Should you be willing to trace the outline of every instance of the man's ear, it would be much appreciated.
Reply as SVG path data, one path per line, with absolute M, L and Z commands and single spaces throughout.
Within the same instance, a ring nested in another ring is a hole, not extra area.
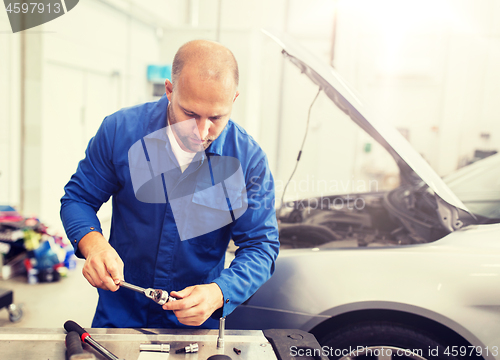
M 171 101 L 172 94 L 173 90 L 173 85 L 169 79 L 166 79 L 165 82 L 165 89 L 166 95 L 169 101 Z
M 233 104 L 234 102 L 239 95 L 239 91 L 237 90 L 233 100 Z

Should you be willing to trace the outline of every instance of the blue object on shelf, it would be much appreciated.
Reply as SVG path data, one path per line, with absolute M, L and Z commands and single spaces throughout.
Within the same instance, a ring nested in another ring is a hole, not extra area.
M 65 260 L 64 261 L 64 265 L 68 270 L 72 270 L 76 268 L 76 257 L 72 248 L 70 249 L 71 246 L 67 248 L 65 248 L 66 252 Z
M 35 267 L 39 270 L 51 268 L 55 265 L 59 263 L 57 256 L 51 249 L 49 241 L 44 241 L 46 242 L 42 242 L 38 248 L 34 250 L 35 258 L 36 256 L 37 263 Z
M 162 83 L 167 79 L 171 80 L 171 70 L 172 66 L 170 65 L 148 65 L 147 72 L 147 77 L 148 81 L 155 83 Z
M 11 206 L 7 205 L 0 205 L 0 212 L 13 212 L 17 211 Z

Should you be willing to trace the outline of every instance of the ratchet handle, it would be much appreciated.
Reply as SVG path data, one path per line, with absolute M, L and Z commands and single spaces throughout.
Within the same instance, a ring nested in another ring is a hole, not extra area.
M 85 338 L 90 335 L 79 325 L 75 322 L 71 320 L 69 320 L 65 322 L 64 326 L 65 330 L 69 333 L 73 331 L 77 333 L 81 339 L 81 341 L 85 341 Z
M 119 360 L 119 358 L 115 355 L 105 348 L 90 336 L 88 332 L 75 322 L 71 320 L 65 321 L 64 327 L 68 333 L 69 332 L 73 331 L 77 332 L 80 337 L 82 342 L 85 342 L 101 353 L 103 355 L 109 360 Z
M 65 340 L 67 351 L 68 358 L 71 358 L 71 356 L 84 353 L 83 352 L 83 350 L 81 342 L 80 335 L 75 331 L 70 331 L 66 336 Z

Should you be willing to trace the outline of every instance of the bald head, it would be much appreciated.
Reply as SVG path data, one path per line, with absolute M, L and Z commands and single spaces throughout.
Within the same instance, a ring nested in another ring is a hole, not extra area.
M 187 43 L 180 47 L 175 56 L 172 67 L 172 82 L 174 86 L 179 80 L 180 75 L 184 68 L 189 67 L 191 71 L 195 72 L 197 78 L 202 81 L 210 80 L 221 81 L 226 81 L 232 79 L 235 90 L 238 86 L 239 76 L 237 61 L 231 51 L 222 45 L 213 41 L 203 40 L 195 40 Z

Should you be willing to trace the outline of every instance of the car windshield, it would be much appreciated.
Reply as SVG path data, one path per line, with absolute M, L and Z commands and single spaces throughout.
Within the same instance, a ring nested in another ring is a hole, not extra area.
M 444 180 L 450 188 L 472 213 L 493 220 L 500 221 L 500 155 L 494 155 L 485 159 L 464 167 L 445 177 Z

